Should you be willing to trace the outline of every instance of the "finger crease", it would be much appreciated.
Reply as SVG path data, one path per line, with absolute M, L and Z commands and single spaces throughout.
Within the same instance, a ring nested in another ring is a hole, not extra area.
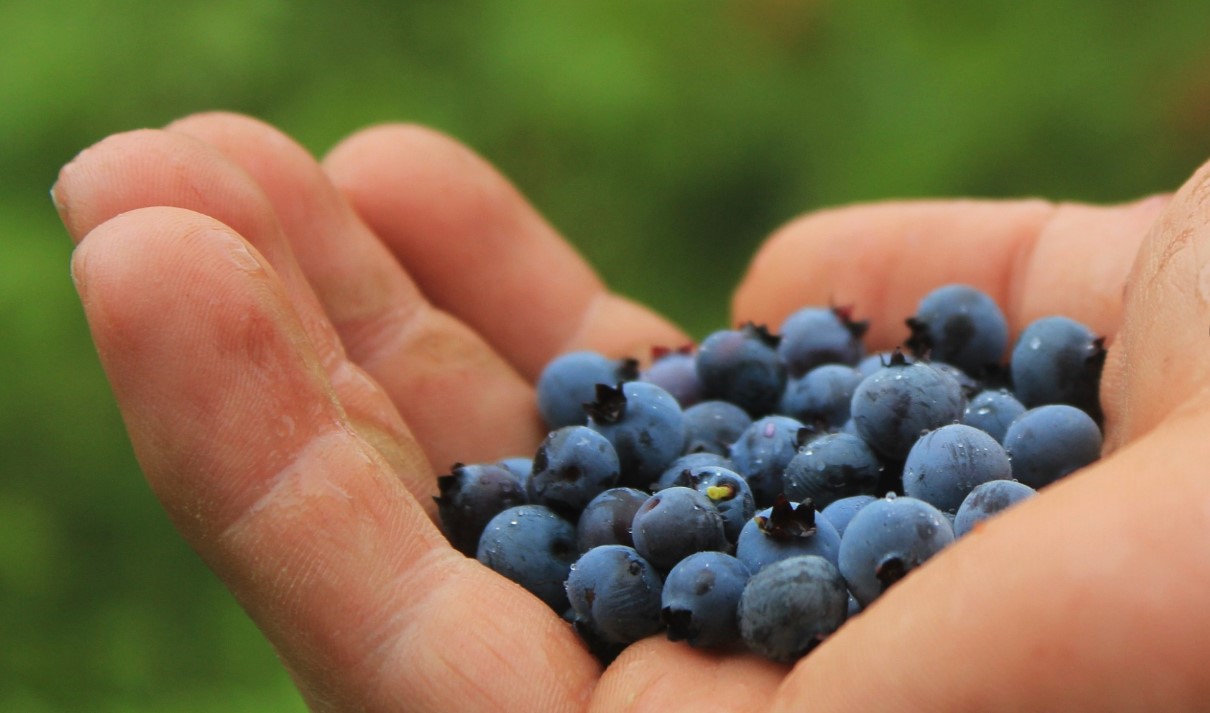
M 419 299 L 406 304 L 400 302 L 355 326 L 348 324 L 338 325 L 338 329 L 345 340 L 347 350 L 352 360 L 363 366 L 374 361 L 383 355 L 396 352 L 398 343 L 406 341 L 408 335 L 415 332 L 422 325 L 433 308 L 426 300 Z

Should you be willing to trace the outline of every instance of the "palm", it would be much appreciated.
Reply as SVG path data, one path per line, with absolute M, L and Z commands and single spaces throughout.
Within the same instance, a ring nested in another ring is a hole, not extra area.
M 750 657 L 718 657 L 652 639 L 631 647 L 603 676 L 564 624 L 534 598 L 449 549 L 431 522 L 435 467 L 528 452 L 541 436 L 530 385 L 542 364 L 558 351 L 586 347 L 619 354 L 684 338 L 658 317 L 608 294 L 589 270 L 499 177 L 461 148 L 419 129 L 367 131 L 338 148 L 322 169 L 268 128 L 236 117 L 203 116 L 158 131 L 115 136 L 79 157 L 56 189 L 70 233 L 83 242 L 72 264 L 94 335 L 148 479 L 183 533 L 227 583 L 280 652 L 311 704 L 318 709 L 547 710 L 596 706 L 764 708 L 774 695 L 785 706 L 808 700 L 864 710 L 912 691 L 922 704 L 939 700 L 961 707 L 989 689 L 985 667 L 998 662 L 1012 675 L 1033 665 L 1029 653 L 1063 627 L 1077 635 L 1092 625 L 1011 588 L 1033 584 L 1075 596 L 1046 578 L 1075 562 L 1085 580 L 1112 586 L 1122 574 L 1085 567 L 1093 539 L 1139 523 L 1138 498 L 1103 488 L 1146 454 L 1132 448 L 1105 462 L 1102 475 L 1074 479 L 968 545 L 964 543 L 902 585 L 801 664 L 777 691 L 787 670 Z M 899 340 L 896 326 L 926 288 L 945 281 L 972 281 L 1007 299 L 1014 326 L 1051 311 L 1070 313 L 1111 334 L 1121 323 L 1120 286 L 1143 231 L 1159 212 L 1160 203 L 1104 212 L 1071 208 L 1054 220 L 1047 204 L 894 206 L 834 213 L 789 228 L 762 253 L 736 300 L 737 316 L 774 323 L 802 302 L 852 302 L 875 321 L 875 342 Z M 1125 444 L 1165 418 L 1198 382 L 1204 364 L 1171 389 L 1158 370 L 1129 357 L 1168 355 L 1167 330 L 1129 314 L 1107 376 L 1110 442 Z M 1202 323 L 1199 303 L 1177 302 L 1151 282 L 1129 304 L 1137 315 L 1163 303 L 1168 313 Z M 1050 700 L 1071 674 L 1059 667 L 1014 690 L 1018 701 Z M 942 687 L 915 679 L 934 663 L 905 657 L 924 642 L 953 667 Z M 1054 259 L 1064 251 L 1091 266 L 1088 284 L 1068 290 Z M 1183 624 L 1180 637 L 1159 637 L 1176 656 L 1210 626 Z M 1192 428 L 1187 419 L 1138 441 L 1178 451 L 1162 439 Z M 984 606 L 1016 612 L 1022 619 L 954 616 Z M 918 261 L 903 246 L 944 246 L 942 259 Z M 1160 612 L 1142 623 L 1165 632 L 1180 623 Z M 1122 652 L 1138 638 L 1098 628 Z M 1078 703 L 1097 693 L 1091 683 L 1065 689 Z M 1176 578 L 1160 569 L 1161 592 L 1178 595 Z M 1123 602 L 1103 596 L 1091 601 L 1109 615 Z M 1117 231 L 1121 244 L 1099 250 L 1106 230 Z M 903 263 L 928 265 L 915 275 L 892 270 Z M 1053 535 L 1066 527 L 1074 536 L 1056 548 Z M 1014 259 L 1031 253 L 1035 260 L 1010 273 Z M 832 248 L 850 234 L 866 244 Z M 1020 249 L 1046 225 L 1032 253 Z M 1143 247 L 1161 255 L 1162 234 Z M 1009 572 L 985 562 L 1020 562 Z M 1082 219 L 1102 232 L 1077 233 Z

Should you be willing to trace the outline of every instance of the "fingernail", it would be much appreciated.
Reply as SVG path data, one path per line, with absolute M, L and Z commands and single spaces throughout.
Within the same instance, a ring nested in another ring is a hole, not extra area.
M 71 280 L 79 296 L 83 299 L 84 295 L 83 263 L 84 259 L 81 253 L 74 253 L 69 266 Z
M 58 193 L 59 182 L 57 179 L 50 189 L 50 198 L 62 222 L 67 224 L 68 206 Z

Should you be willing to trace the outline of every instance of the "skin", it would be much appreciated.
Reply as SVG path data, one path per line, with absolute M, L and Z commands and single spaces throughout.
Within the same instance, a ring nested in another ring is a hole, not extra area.
M 892 347 L 906 335 L 902 323 L 926 291 L 950 281 L 976 285 L 1004 305 L 1014 336 L 1033 318 L 1062 312 L 1110 338 L 1102 394 L 1106 416 L 1106 458 L 979 528 L 906 579 L 791 669 L 741 654 L 705 653 L 654 637 L 632 646 L 604 672 L 563 622 L 535 598 L 447 546 L 433 522 L 435 479 L 453 460 L 487 460 L 531 451 L 542 438 L 531 387 L 543 363 L 560 351 L 589 348 L 620 356 L 687 340 L 674 325 L 612 293 L 506 180 L 467 149 L 438 133 L 412 126 L 380 126 L 354 134 L 318 163 L 281 132 L 243 116 L 209 114 L 188 117 L 165 128 L 114 135 L 81 153 L 62 171 L 52 196 L 75 243 L 72 271 L 97 347 L 147 480 L 179 530 L 229 588 L 276 648 L 310 706 L 320 711 L 882 710 L 1206 710 L 1210 680 L 1204 673 L 1210 630 L 1203 590 L 1210 581 L 1210 438 L 1210 246 L 1210 169 L 1200 169 L 1175 195 L 1106 207 L 1027 201 L 936 201 L 846 207 L 806 216 L 780 229 L 758 253 L 734 298 L 734 319 L 777 324 L 801 304 L 851 304 L 872 323 L 871 348 Z

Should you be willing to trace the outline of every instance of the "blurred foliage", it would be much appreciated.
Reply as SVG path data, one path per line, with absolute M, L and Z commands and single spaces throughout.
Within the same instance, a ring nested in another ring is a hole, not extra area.
M 6 454 L 0 502 L 0 711 L 297 711 L 304 707 L 273 654 L 231 599 L 174 533 L 141 480 L 67 274 L 70 248 L 45 195 L 60 165 L 105 134 L 165 122 L 193 111 L 224 107 L 262 117 L 297 137 L 317 155 L 356 128 L 382 121 L 424 122 L 460 138 L 500 167 L 619 291 L 668 313 L 698 337 L 727 323 L 728 295 L 762 237 L 797 214 L 828 205 L 894 197 L 970 195 L 1113 201 L 1173 188 L 1210 154 L 1210 51 L 1204 43 L 1210 4 L 1121 0 L 1026 0 L 977 3 L 826 2 L 682 0 L 561 3 L 549 0 L 322 3 L 278 0 L 122 1 L 7 0 L 0 8 L 6 39 L 0 46 L 0 367 L 0 441 Z

